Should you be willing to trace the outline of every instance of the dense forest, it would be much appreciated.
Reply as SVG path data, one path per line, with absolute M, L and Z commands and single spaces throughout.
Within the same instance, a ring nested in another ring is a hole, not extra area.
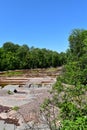
M 69 37 L 69 48 L 66 53 L 67 57 L 67 61 L 65 66 L 64 66 L 62 75 L 61 76 L 57 78 L 57 81 L 53 87 L 51 92 L 50 92 L 52 95 L 52 99 L 47 99 L 42 106 L 42 111 L 44 112 L 50 127 L 50 130 L 87 130 L 87 30 L 75 29 L 71 32 L 71 33 Z M 55 109 L 60 111 L 59 112 L 58 114 L 55 114 Z M 58 126 L 57 123 L 59 121 L 61 122 Z M 50 117 L 54 117 L 53 120 L 51 120 L 52 118 Z M 53 109 L 53 114 L 52 112 Z
M 30 49 L 27 45 L 23 45 L 21 46 L 17 44 L 15 44 L 11 42 L 8 42 L 4 43 L 2 47 L 0 49 L 0 69 L 1 71 L 6 70 L 24 69 L 43 68 L 53 67 L 57 67 L 62 65 L 66 62 L 66 58 L 64 57 L 66 57 L 65 53 L 61 52 L 62 53 L 55 52 L 57 51 L 48 50 L 44 48 L 42 49 L 31 47 Z

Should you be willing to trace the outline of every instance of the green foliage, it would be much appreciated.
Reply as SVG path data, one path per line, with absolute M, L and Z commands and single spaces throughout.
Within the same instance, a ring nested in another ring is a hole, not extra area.
M 23 74 L 23 72 L 21 71 L 7 71 L 2 75 L 5 76 L 10 76 L 8 77 L 13 76 L 17 76 Z
M 19 110 L 19 107 L 17 106 L 15 106 L 11 109 L 17 111 Z
M 77 117 L 77 119 L 73 121 L 71 120 L 64 120 L 63 123 L 63 128 L 62 126 L 61 130 L 87 130 L 87 117 L 83 116 L 84 117 Z
M 10 42 L 7 42 L 3 44 L 3 48 L 5 51 L 6 52 L 16 52 L 16 51 L 19 47 L 20 46 L 16 44 L 16 46 L 14 43 Z
M 80 82 L 80 83 L 85 85 L 87 82 L 87 59 L 86 61 L 87 57 L 87 30 L 85 30 L 75 29 L 75 31 L 74 29 L 69 37 L 70 50 L 69 48 L 66 55 L 67 57 L 67 63 L 65 67 L 63 78 L 64 82 L 70 84 L 74 84 L 74 85 L 79 82 Z
M 13 94 L 9 89 L 7 92 L 9 95 Z
M 41 110 L 43 110 L 44 111 L 50 103 L 50 99 L 45 99 L 44 103 L 41 105 Z
M 73 55 L 77 58 L 81 57 L 86 51 L 87 45 L 87 30 L 74 29 L 69 37 L 70 49 Z
M 87 101 L 86 103 L 87 99 L 86 95 L 87 93 L 87 86 L 83 85 L 79 83 L 74 86 L 75 85 L 68 85 L 61 82 L 61 78 L 59 78 L 56 83 L 53 87 L 52 92 L 53 98 L 50 100 L 55 104 L 53 105 L 59 108 L 59 114 L 58 116 L 61 121 L 62 125 L 62 126 L 61 130 L 74 130 L 72 129 L 79 130 L 86 130 L 87 128 Z
M 33 47 L 29 48 L 26 44 L 21 46 L 20 46 L 17 44 L 15 44 L 11 42 L 7 42 L 2 45 L 4 46 L 0 48 L 0 70 L 8 70 L 23 69 L 40 68 L 56 67 L 60 66 L 64 64 L 66 60 L 63 59 L 65 59 L 64 55 L 66 54 L 64 53 L 62 53 L 60 54 L 54 51 L 48 50 L 44 48 L 44 49 L 35 48 Z

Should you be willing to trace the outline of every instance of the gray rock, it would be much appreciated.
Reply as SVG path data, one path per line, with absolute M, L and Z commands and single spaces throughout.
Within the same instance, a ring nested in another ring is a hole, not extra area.
M 18 90 L 19 89 L 19 85 L 7 85 L 2 89 L 4 90 L 14 92 L 14 90 Z
M 0 120 L 0 130 L 16 130 L 16 126 L 13 124 L 5 124 L 3 120 Z

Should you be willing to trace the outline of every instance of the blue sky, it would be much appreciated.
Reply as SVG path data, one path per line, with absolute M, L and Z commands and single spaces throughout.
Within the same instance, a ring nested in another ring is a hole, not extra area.
M 76 28 L 83 29 L 87 29 L 87 0 L 0 0 L 0 48 L 5 42 L 10 41 L 17 44 L 21 45 L 26 44 L 30 47 L 32 46 L 40 48 L 46 48 L 52 50 L 58 51 L 59 52 L 66 51 L 69 45 L 68 40 L 68 38 L 72 30 L 72 29 Z

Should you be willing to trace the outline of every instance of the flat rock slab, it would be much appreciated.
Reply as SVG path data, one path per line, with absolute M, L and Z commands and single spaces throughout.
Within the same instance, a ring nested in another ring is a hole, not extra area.
M 34 88 L 36 87 L 32 88 L 30 88 L 23 86 L 25 87 L 19 87 L 14 85 L 14 87 L 18 87 L 18 93 L 14 93 L 11 95 L 7 94 L 9 95 L 5 95 L 1 96 L 0 94 L 0 103 L 3 107 L 3 105 L 6 106 L 10 107 L 19 106 L 20 109 L 17 111 L 19 112 L 15 114 L 14 113 L 10 116 L 14 118 L 14 116 L 16 117 L 16 114 L 17 114 L 17 117 L 19 117 L 18 113 L 19 113 L 21 113 L 23 116 L 25 120 L 25 121 L 29 122 L 27 121 L 32 121 L 32 119 L 36 121 L 37 119 L 38 121 L 38 117 L 39 109 L 40 105 L 46 97 L 49 97 L 49 92 L 47 91 L 51 89 L 51 87 L 44 87 L 36 88 L 38 87 Z M 0 123 L 0 128 L 3 128 L 1 129 L 0 130 L 3 130 L 5 127 L 5 130 L 8 130 L 8 126 L 10 129 L 10 130 L 14 130 L 15 124 L 14 126 L 14 124 L 5 124 L 1 126 L 1 125 Z M 24 130 L 25 125 L 23 123 L 21 126 L 17 126 L 17 128 L 15 128 L 15 130 Z M 9 90 L 10 87 L 13 87 L 13 85 L 9 85 L 11 86 L 6 86 L 8 87 L 1 90 L 0 89 L 1 93 L 2 91 L 6 91 Z M 43 128 L 43 130 L 49 130 L 44 128 Z M 34 130 L 38 130 L 37 128 Z M 1 121 L 3 120 L 0 121 L 3 124 Z M 42 128 L 40 129 L 42 130 Z M 20 118 L 17 118 L 18 119 Z M 11 128 L 10 126 L 11 125 Z
M 6 123 L 2 120 L 1 122 L 0 120 L 0 130 L 14 130 L 16 126 L 13 124 L 4 124 Z
M 2 89 L 7 91 L 11 90 L 9 91 L 14 92 L 15 88 L 17 91 L 19 89 L 19 85 L 7 85 Z
M 0 113 L 4 112 L 8 112 L 10 109 L 10 107 L 0 105 Z

